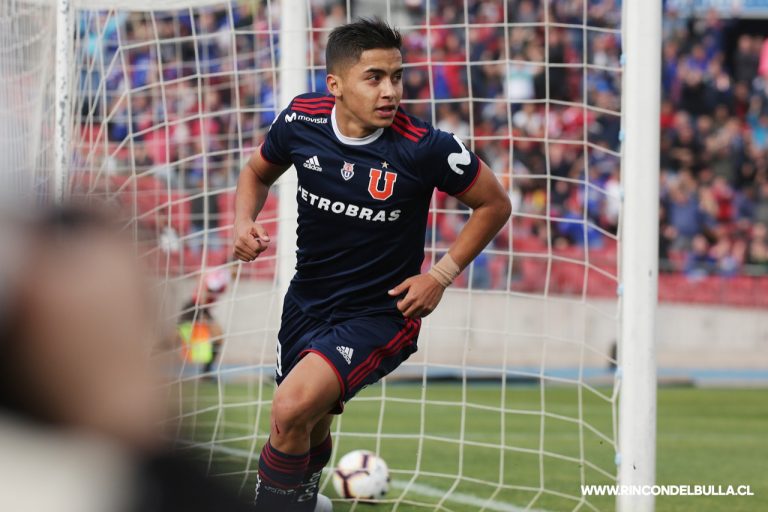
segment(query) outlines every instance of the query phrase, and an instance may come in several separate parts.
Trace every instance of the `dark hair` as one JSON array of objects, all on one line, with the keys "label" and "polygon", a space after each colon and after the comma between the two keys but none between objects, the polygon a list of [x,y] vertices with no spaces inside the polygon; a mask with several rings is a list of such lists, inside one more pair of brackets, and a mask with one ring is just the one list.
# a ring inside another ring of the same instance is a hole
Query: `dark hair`
[{"label": "dark hair", "polygon": [[374,49],[386,49],[395,48],[400,50],[402,43],[402,38],[399,31],[378,18],[359,18],[355,22],[337,27],[330,34],[326,48],[326,66],[329,73],[336,73],[340,72],[340,67],[356,63],[364,51]]}]

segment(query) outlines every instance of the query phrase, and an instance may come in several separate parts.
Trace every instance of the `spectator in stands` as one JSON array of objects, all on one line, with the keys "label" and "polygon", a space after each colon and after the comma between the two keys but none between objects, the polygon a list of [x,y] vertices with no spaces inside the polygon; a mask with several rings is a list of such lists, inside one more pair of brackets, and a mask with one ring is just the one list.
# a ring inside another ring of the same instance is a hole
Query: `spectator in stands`
[{"label": "spectator in stands", "polygon": [[768,268],[768,229],[764,223],[756,223],[753,228],[752,239],[749,245],[747,253],[747,260],[748,264],[762,267],[762,269],[755,269],[758,271],[765,272]]},{"label": "spectator in stands", "polygon": [[[407,68],[404,78],[405,109],[465,138],[502,176],[521,213],[545,214],[547,199],[553,214],[576,215],[568,203],[575,193],[572,181],[588,179],[594,185],[617,188],[611,169],[619,166],[613,153],[619,150],[620,116],[606,113],[620,111],[620,36],[607,31],[588,34],[588,56],[583,56],[583,31],[552,27],[548,30],[529,25],[545,22],[575,24],[583,23],[583,0],[563,0],[551,4],[530,0],[509,0],[506,7],[490,0],[467,0],[468,21],[452,1],[434,0],[426,21],[426,2],[408,1],[404,13],[414,25],[431,24],[430,30],[418,28],[404,32],[404,53],[415,66]],[[232,59],[237,55],[237,70],[268,70],[275,64],[271,50],[278,38],[279,18],[277,11],[240,3],[231,15],[239,32],[233,38],[226,30],[231,14],[224,8],[204,9],[199,15],[155,16],[129,14],[80,26],[95,54],[113,55],[118,35],[130,43],[153,37],[174,38],[174,44],[140,45],[129,53],[129,76],[113,70],[107,80],[108,137],[114,148],[146,145],[140,168],[150,168],[157,178],[190,197],[201,197],[206,172],[209,194],[234,185],[235,161],[243,146],[257,144],[274,117],[277,106],[274,73],[259,71],[234,77]],[[729,240],[713,241],[711,255],[729,267],[740,240],[757,262],[763,242],[755,238],[758,223],[768,224],[768,107],[765,100],[765,85],[768,81],[768,44],[763,36],[739,34],[733,52],[727,56],[726,25],[713,10],[694,19],[689,12],[669,11],[665,15],[662,67],[661,167],[666,178],[660,183],[665,222],[661,235],[671,262],[663,267],[684,272],[696,234],[711,238],[716,227],[723,226]],[[323,51],[328,30],[348,18],[344,2],[319,0],[311,2],[313,29],[311,56],[317,69],[307,86],[322,90]],[[585,194],[578,202],[594,225],[612,235],[617,232],[615,205],[608,204],[610,194]],[[583,239],[572,226],[547,230],[534,221],[517,227],[516,236],[532,239],[547,235],[565,249]],[[592,0],[587,3],[589,24],[611,28],[619,26],[621,8],[616,0]],[[195,200],[193,232],[220,227],[214,214],[218,202]],[[462,215],[438,214],[434,220],[438,243],[460,226]],[[109,168],[125,172],[133,169],[128,149],[116,150],[110,154]],[[463,22],[524,24],[508,31],[485,25],[465,31]],[[584,85],[581,71],[566,66],[583,62],[594,64]],[[454,100],[471,94],[475,102],[430,104],[426,99]],[[591,250],[604,243],[605,236],[587,235]],[[159,88],[139,88],[143,84],[155,84],[161,76],[167,81],[162,95]],[[185,251],[200,255],[199,244],[192,243]],[[105,38],[91,38],[94,29],[104,29]],[[196,91],[199,79],[204,92],[201,104]],[[557,138],[579,143],[552,144]],[[594,109],[581,108],[584,97]],[[558,177],[546,184],[542,177]],[[545,106],[540,100],[556,100]],[[128,100],[132,109],[129,123]]]},{"label": "spectator in stands", "polygon": [[710,254],[709,244],[706,238],[701,234],[697,234],[692,238],[691,251],[688,256],[685,267],[685,272],[687,276],[697,278],[713,274],[715,270],[716,260]]},{"label": "spectator in stands", "polygon": [[737,47],[733,58],[734,64],[733,74],[736,81],[743,83],[751,84],[756,76],[760,60],[759,56],[754,50],[753,38],[749,35],[743,34],[738,39]]}]

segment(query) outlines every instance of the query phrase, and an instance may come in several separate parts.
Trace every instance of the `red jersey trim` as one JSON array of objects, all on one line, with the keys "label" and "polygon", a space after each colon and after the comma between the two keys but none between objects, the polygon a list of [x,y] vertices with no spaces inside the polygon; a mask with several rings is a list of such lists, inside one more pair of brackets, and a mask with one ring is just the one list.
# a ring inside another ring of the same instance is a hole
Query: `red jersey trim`
[{"label": "red jersey trim", "polygon": [[415,137],[417,141],[422,138],[425,134],[416,131],[415,127],[406,125],[402,120],[396,117],[393,122],[393,126],[396,126],[402,130],[410,134]]},{"label": "red jersey trim", "polygon": [[418,142],[420,140],[413,135],[405,131],[396,124],[394,123],[389,127],[391,128],[398,133],[404,137],[414,142]]},{"label": "red jersey trim", "polygon": [[295,103],[296,102],[302,102],[306,103],[324,101],[334,103],[335,101],[335,97],[329,96],[322,96],[324,97],[310,98],[294,98]]},{"label": "red jersey trim", "polygon": [[395,116],[396,120],[400,120],[403,124],[405,128],[409,129],[419,136],[422,136],[427,133],[427,128],[422,128],[416,127],[408,116],[401,111],[397,111]]},{"label": "red jersey trim", "polygon": [[335,374],[339,382],[341,392],[337,406],[334,410],[331,411],[331,414],[341,414],[344,409],[344,398],[346,395],[346,385],[339,371],[327,356],[318,350],[309,348],[302,351],[299,356],[300,359],[309,353],[313,353],[319,356],[328,364]]},{"label": "red jersey trim", "polygon": [[331,109],[325,108],[326,107],[318,108],[309,108],[298,106],[292,106],[290,110],[309,114],[312,115],[327,114],[331,114]]},{"label": "red jersey trim", "polygon": [[259,148],[259,152],[262,158],[266,161],[274,165],[284,165],[286,164],[282,163],[275,162],[268,158],[264,153],[264,143],[262,143]]},{"label": "red jersey trim", "polygon": [[458,197],[464,194],[470,190],[474,185],[479,177],[481,173],[481,166],[479,160],[476,173],[472,181],[471,182],[465,189],[458,193],[454,195],[454,197]]}]

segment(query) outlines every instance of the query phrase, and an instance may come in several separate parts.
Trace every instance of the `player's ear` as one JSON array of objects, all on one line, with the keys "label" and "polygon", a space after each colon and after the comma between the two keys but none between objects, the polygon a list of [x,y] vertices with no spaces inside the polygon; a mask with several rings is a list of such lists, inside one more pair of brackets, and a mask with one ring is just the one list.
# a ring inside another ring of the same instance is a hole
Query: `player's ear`
[{"label": "player's ear", "polygon": [[326,75],[326,84],[329,91],[332,95],[336,97],[340,97],[342,92],[341,80],[337,75],[331,74]]}]

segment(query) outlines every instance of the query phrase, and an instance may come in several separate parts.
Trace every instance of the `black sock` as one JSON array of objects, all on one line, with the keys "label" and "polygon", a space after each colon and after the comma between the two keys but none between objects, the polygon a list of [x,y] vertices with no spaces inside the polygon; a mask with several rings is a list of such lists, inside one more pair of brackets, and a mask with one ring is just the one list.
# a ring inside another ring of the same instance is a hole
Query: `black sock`
[{"label": "black sock", "polygon": [[[211,360],[203,365],[202,370],[202,374],[209,374],[213,369],[214,364],[215,364],[219,349],[219,343],[214,342],[212,345],[212,349]],[[209,378],[213,378],[213,375],[205,375]]]},{"label": "black sock", "polygon": [[317,500],[322,471],[329,461],[331,457],[332,449],[332,440],[330,432],[324,441],[310,450],[308,466],[300,485],[297,490],[296,501],[299,507],[297,510],[303,512],[310,512],[314,510]]},{"label": "black sock", "polygon": [[297,510],[296,505],[292,505],[295,501],[297,488],[300,484],[307,470],[309,458],[309,453],[298,455],[286,454],[275,449],[269,441],[263,447],[259,461],[258,477],[255,501],[256,509],[260,512],[285,512]]}]

